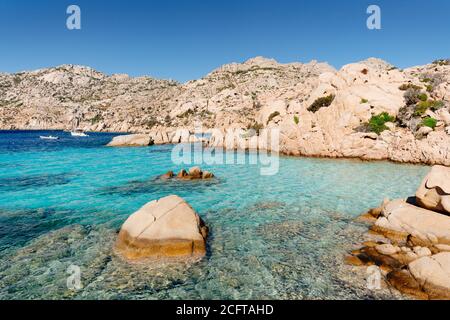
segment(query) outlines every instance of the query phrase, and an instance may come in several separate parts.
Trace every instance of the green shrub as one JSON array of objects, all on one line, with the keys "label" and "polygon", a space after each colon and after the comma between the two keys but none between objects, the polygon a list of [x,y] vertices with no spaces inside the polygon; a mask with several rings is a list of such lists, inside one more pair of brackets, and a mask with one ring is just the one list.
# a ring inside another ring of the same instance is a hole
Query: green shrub
[{"label": "green shrub", "polygon": [[443,107],[445,105],[443,101],[437,100],[428,100],[424,101],[421,101],[415,106],[414,111],[414,116],[423,116],[428,109],[431,109],[432,111],[436,111]]},{"label": "green shrub", "polygon": [[437,120],[433,118],[429,117],[427,117],[423,119],[421,125],[424,126],[429,127],[433,129],[435,128],[437,124]]},{"label": "green shrub", "polygon": [[233,84],[230,84],[226,85],[222,87],[217,89],[218,92],[221,92],[227,89],[231,89],[232,90],[236,88],[237,87]]},{"label": "green shrub", "polygon": [[331,105],[335,98],[335,95],[331,94],[330,95],[316,99],[312,104],[312,105],[307,108],[307,110],[314,113],[318,111],[319,109],[324,107],[328,107]]},{"label": "green shrub", "polygon": [[404,97],[406,105],[414,105],[418,103],[420,101],[418,97],[420,93],[420,90],[412,89],[407,89],[404,94]]},{"label": "green shrub", "polygon": [[189,109],[183,113],[178,115],[177,117],[180,118],[185,118],[189,117],[189,116],[194,114],[194,111],[190,109]]},{"label": "green shrub", "polygon": [[294,117],[294,122],[297,126],[299,123],[299,118],[296,114]]},{"label": "green shrub", "polygon": [[373,132],[377,133],[378,135],[382,132],[389,129],[385,124],[388,122],[394,122],[396,118],[392,116],[387,113],[388,112],[383,112],[383,113],[376,115],[372,116],[372,117],[369,121],[367,126],[370,131]]},{"label": "green shrub", "polygon": [[98,114],[96,115],[90,120],[91,124],[94,124],[99,122],[103,120],[103,117],[100,115]]},{"label": "green shrub", "polygon": [[158,125],[161,125],[161,123],[155,119],[150,119],[146,121],[145,124],[148,127],[146,128],[151,128]]},{"label": "green shrub", "polygon": [[450,65],[450,59],[440,59],[433,61],[433,65],[434,64],[441,66],[446,66]]},{"label": "green shrub", "polygon": [[434,90],[433,85],[427,85],[426,87],[426,91],[430,93]]},{"label": "green shrub", "polygon": [[444,102],[440,100],[431,100],[430,103],[430,108],[432,111],[436,111],[445,106]]},{"label": "green shrub", "polygon": [[260,129],[261,131],[264,127],[263,124],[262,124],[255,122],[251,124],[250,123],[247,127],[247,130],[251,130],[252,128],[259,136]]},{"label": "green shrub", "polygon": [[415,106],[414,111],[414,116],[420,116],[424,115],[426,111],[430,108],[431,105],[429,101],[421,101]]},{"label": "green shrub", "polygon": [[406,83],[408,84],[402,84],[399,88],[399,90],[404,91],[409,90],[407,89],[420,90],[423,89],[419,86],[415,85],[411,83]]},{"label": "green shrub", "polygon": [[281,114],[277,111],[276,111],[271,114],[270,115],[267,121],[267,124],[272,121],[275,117],[279,116]]},{"label": "green shrub", "polygon": [[427,94],[423,93],[421,93],[418,95],[418,99],[421,101],[427,101],[428,99],[428,98]]},{"label": "green shrub", "polygon": [[13,81],[15,85],[19,85],[20,84],[22,80],[19,76],[15,76],[13,79]]},{"label": "green shrub", "polygon": [[370,102],[366,99],[362,98],[360,102],[362,104],[363,104]]}]

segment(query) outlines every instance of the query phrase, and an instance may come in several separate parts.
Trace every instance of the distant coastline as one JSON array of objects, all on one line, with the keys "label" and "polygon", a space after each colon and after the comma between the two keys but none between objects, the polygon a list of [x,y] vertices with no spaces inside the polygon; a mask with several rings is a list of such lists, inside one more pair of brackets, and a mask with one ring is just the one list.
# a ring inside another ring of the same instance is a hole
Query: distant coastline
[{"label": "distant coastline", "polygon": [[435,164],[450,165],[450,60],[441,59],[429,64],[401,70],[382,60],[373,58],[344,66],[339,70],[320,62],[281,64],[272,59],[257,57],[244,62],[228,64],[214,70],[203,78],[182,84],[145,77],[133,78],[126,75],[108,76],[88,67],[68,65],[11,75],[0,74],[0,129],[23,129],[70,130],[74,128],[94,132],[112,132],[148,134],[158,143],[172,143],[172,136],[179,130],[196,131],[199,123],[206,130],[213,128],[224,132],[229,129],[256,132],[276,129],[280,131],[279,148],[281,154],[297,156],[339,158],[356,158],[364,160],[389,160],[401,163]]}]

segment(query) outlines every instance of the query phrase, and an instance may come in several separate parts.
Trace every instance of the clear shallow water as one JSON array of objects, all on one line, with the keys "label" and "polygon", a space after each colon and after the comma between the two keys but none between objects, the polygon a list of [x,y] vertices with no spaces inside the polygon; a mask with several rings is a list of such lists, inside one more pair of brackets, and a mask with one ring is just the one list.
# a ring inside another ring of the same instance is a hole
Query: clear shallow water
[{"label": "clear shallow water", "polygon": [[[93,134],[88,138],[73,138],[62,132],[3,132],[0,137],[0,299],[32,298],[107,299],[265,299],[344,299],[397,298],[397,294],[387,291],[373,292],[366,289],[363,275],[342,263],[343,255],[359,241],[366,227],[353,221],[359,214],[379,204],[384,197],[397,198],[412,195],[428,167],[378,162],[281,157],[279,174],[272,176],[261,176],[257,165],[232,165],[202,166],[216,173],[218,180],[211,182],[158,182],[153,179],[169,170],[179,171],[180,166],[173,165],[170,159],[171,146],[157,146],[146,148],[110,148],[104,147],[114,134]],[[147,202],[171,194],[176,194],[186,199],[210,226],[207,257],[200,262],[127,264],[113,254],[112,248],[118,230],[127,217]],[[82,291],[69,291],[66,286],[67,268],[72,264],[81,267]],[[60,135],[59,141],[42,141],[39,135]]]}]

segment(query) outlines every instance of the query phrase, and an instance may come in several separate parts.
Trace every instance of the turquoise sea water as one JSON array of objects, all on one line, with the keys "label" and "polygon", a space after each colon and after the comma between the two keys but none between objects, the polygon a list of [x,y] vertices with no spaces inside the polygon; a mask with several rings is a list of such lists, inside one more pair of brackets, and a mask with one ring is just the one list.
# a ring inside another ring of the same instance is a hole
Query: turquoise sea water
[{"label": "turquoise sea water", "polygon": [[[360,239],[367,227],[354,221],[358,215],[379,204],[384,197],[394,198],[411,196],[428,169],[424,166],[402,165],[385,162],[362,162],[358,161],[280,157],[279,173],[274,176],[261,176],[258,164],[201,166],[214,172],[218,179],[208,182],[155,182],[155,177],[168,171],[182,169],[171,161],[172,146],[154,146],[146,148],[109,148],[104,146],[114,134],[93,134],[88,138],[73,138],[62,132],[2,131],[0,135],[0,299],[230,299],[357,299],[398,297],[388,291],[373,292],[366,289],[364,277],[342,263],[343,257]],[[118,230],[127,217],[147,202],[171,194],[176,194],[186,199],[202,217],[210,228],[207,257],[198,262],[128,264],[117,257],[112,250]],[[83,289],[77,291],[69,290],[66,284],[69,265],[80,266]],[[39,135],[60,135],[59,141],[40,140]]]}]

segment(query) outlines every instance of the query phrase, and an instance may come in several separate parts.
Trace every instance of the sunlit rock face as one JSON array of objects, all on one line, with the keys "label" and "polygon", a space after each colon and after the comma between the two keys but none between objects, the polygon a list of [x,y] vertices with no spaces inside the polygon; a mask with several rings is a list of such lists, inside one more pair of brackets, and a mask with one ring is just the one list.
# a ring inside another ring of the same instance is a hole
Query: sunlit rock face
[{"label": "sunlit rock face", "polygon": [[450,214],[450,168],[442,166],[434,166],[428,175],[425,177],[416,193],[417,200],[422,207],[432,210],[442,212],[446,214]]},{"label": "sunlit rock face", "polygon": [[[249,130],[280,129],[280,151],[285,154],[330,157],[353,157],[365,159],[387,159],[403,162],[450,165],[450,65],[436,63],[400,70],[386,62],[375,58],[347,65],[337,70],[325,63],[318,62],[281,64],[272,59],[257,57],[242,63],[232,63],[219,67],[202,78],[181,84],[173,81],[159,80],[147,77],[132,78],[126,75],[106,75],[87,67],[68,65],[35,71],[0,75],[0,129],[69,129],[76,127],[89,131],[148,133],[155,144],[190,142],[196,139],[191,135],[199,120],[205,128]],[[375,137],[368,127],[371,118],[385,112],[393,117]]]},{"label": "sunlit rock face", "polygon": [[153,142],[153,141],[149,135],[145,134],[134,134],[130,135],[123,135],[115,137],[114,137],[110,143],[108,143],[108,146],[113,147],[124,147],[137,146],[135,147],[142,146],[148,146],[154,143]]},{"label": "sunlit rock face", "polygon": [[208,230],[204,223],[191,206],[178,196],[172,195],[149,203],[133,214],[126,220],[121,229],[115,246],[116,250],[124,257],[129,260],[134,260],[146,258],[165,258],[200,257],[206,254],[206,239]]},{"label": "sunlit rock face", "polygon": [[373,222],[371,229],[371,235],[376,237],[376,241],[365,241],[364,247],[353,251],[351,255],[346,257],[346,262],[355,266],[376,264],[384,274],[391,285],[402,292],[423,299],[450,299],[450,219],[448,215],[446,199],[449,179],[449,168],[442,166],[434,166],[423,180],[418,189],[414,198],[392,200],[386,199],[379,208],[373,209],[363,216],[364,220]]}]

